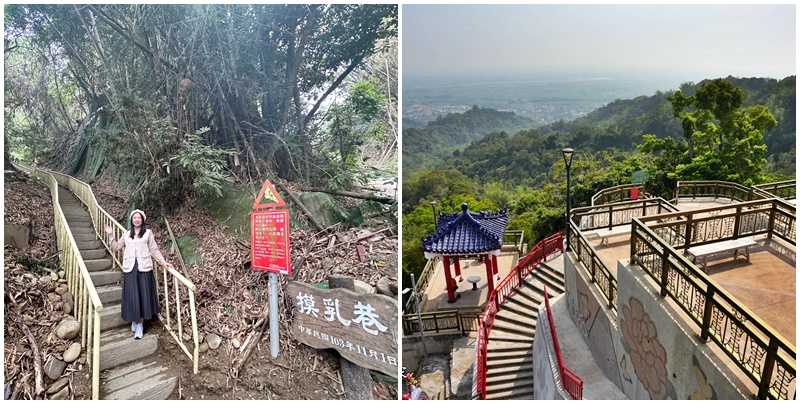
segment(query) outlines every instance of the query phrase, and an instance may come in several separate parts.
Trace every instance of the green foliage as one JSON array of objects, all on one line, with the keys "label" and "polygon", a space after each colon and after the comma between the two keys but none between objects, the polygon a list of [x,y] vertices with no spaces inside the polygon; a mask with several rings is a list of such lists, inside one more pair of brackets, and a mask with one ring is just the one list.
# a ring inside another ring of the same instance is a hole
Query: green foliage
[{"label": "green foliage", "polygon": [[176,161],[180,170],[180,174],[185,175],[193,185],[195,190],[202,195],[211,195],[222,196],[222,186],[233,181],[226,172],[227,164],[225,158],[235,155],[235,151],[231,150],[217,149],[204,144],[201,135],[205,134],[210,128],[205,127],[198,130],[193,134],[188,134],[176,155],[169,160]]},{"label": "green foliage", "polygon": [[[677,162],[673,153],[667,156],[674,164],[669,171],[676,180],[725,180],[747,185],[760,182],[766,162],[767,147],[764,143],[764,133],[777,126],[778,122],[765,106],[756,105],[745,109],[741,108],[744,101],[744,91],[723,79],[717,79],[702,84],[694,96],[688,96],[679,91],[672,97],[674,115],[680,118],[688,148],[688,159]],[[642,150],[654,151],[672,146],[664,144],[658,145],[651,139],[645,139],[646,145]],[[669,165],[662,161],[662,165],[669,169]]]},{"label": "green foliage", "polygon": [[17,263],[22,265],[32,272],[38,275],[46,275],[51,271],[59,267],[59,257],[55,256],[50,258],[44,259],[25,255],[27,256],[21,256],[16,259]]},{"label": "green foliage", "polygon": [[476,106],[462,114],[448,114],[440,117],[421,128],[403,128],[403,153],[404,177],[436,164],[448,154],[452,153],[455,148],[462,147],[471,142],[482,138],[492,132],[502,131],[513,132],[534,127],[536,123],[528,118],[518,116],[512,112],[503,112]]}]

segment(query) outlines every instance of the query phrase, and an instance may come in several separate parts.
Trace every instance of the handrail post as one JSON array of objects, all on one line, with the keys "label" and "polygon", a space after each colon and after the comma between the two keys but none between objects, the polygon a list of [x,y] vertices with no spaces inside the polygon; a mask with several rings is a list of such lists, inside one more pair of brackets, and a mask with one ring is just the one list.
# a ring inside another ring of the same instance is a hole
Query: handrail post
[{"label": "handrail post", "polygon": [[768,225],[767,239],[772,239],[773,235],[775,220],[776,220],[777,202],[773,200],[772,204],[772,208],[770,211],[770,215]]},{"label": "handrail post", "polygon": [[734,224],[733,235],[734,239],[738,238],[740,234],[741,219],[742,213],[742,207],[738,206],[736,209],[734,220]]},{"label": "handrail post", "polygon": [[703,318],[701,326],[701,333],[700,337],[704,342],[707,341],[710,334],[710,325],[712,316],[713,306],[713,301],[715,293],[715,290],[712,284],[708,283],[708,288],[706,294],[706,300],[704,306]]},{"label": "handrail post", "polygon": [[766,351],[766,356],[760,382],[759,383],[758,398],[763,400],[768,398],[768,393],[776,360],[778,347],[777,340],[773,337],[770,339],[768,347]]},{"label": "handrail post", "polygon": [[662,255],[662,270],[660,284],[660,293],[662,297],[666,297],[667,295],[668,276],[669,268],[669,252],[668,247],[664,246],[664,249]]}]

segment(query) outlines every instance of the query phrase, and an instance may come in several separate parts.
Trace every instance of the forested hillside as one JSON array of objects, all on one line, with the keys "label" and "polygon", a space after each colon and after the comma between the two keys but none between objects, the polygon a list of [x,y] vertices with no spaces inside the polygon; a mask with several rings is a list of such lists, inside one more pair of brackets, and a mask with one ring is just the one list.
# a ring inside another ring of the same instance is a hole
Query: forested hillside
[{"label": "forested hillside", "polygon": [[409,127],[404,126],[403,133],[403,158],[404,170],[407,166],[410,171],[434,167],[442,157],[453,152],[454,149],[481,138],[494,131],[506,131],[511,133],[534,126],[534,120],[519,116],[512,112],[506,112],[475,106],[462,114],[452,113],[442,116],[422,127],[416,122],[411,121]]},{"label": "forested hillside", "polygon": [[5,113],[4,136],[7,154],[27,162],[35,156],[46,166],[92,179],[103,174],[130,188],[132,200],[145,206],[174,208],[194,193],[220,193],[221,186],[236,179],[275,177],[315,186],[348,187],[373,167],[387,166],[396,173],[397,119],[397,5],[193,5],[102,5],[5,5]]},{"label": "forested hillside", "polygon": [[419,170],[408,160],[404,160],[403,213],[403,267],[406,272],[418,272],[424,265],[424,258],[419,252],[419,239],[433,230],[430,201],[437,201],[437,211],[456,211],[461,202],[469,202],[471,210],[508,208],[511,219],[509,229],[524,229],[529,246],[563,227],[566,185],[565,166],[561,153],[563,147],[573,147],[576,151],[572,167],[572,206],[586,206],[593,194],[604,188],[630,182],[633,171],[646,171],[649,176],[647,191],[670,198],[677,180],[714,179],[739,182],[746,185],[795,178],[796,114],[795,75],[781,80],[727,78],[704,81],[698,84],[684,83],[678,91],[615,101],[575,121],[560,121],[534,129],[511,132],[498,129],[460,150],[454,151],[434,169]]}]

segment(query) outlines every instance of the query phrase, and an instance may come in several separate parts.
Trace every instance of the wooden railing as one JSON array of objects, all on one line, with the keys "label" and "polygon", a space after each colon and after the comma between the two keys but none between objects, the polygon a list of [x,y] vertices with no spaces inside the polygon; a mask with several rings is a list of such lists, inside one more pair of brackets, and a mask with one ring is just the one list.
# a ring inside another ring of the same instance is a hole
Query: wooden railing
[{"label": "wooden railing", "polygon": [[592,206],[608,204],[609,203],[631,200],[631,190],[638,187],[639,191],[638,199],[648,198],[645,194],[645,184],[641,183],[637,183],[635,184],[625,184],[603,189],[592,196],[591,203]]},{"label": "wooden railing", "polygon": [[525,246],[524,241],[524,230],[507,230],[504,234],[502,242],[503,247],[511,246],[515,246],[520,256],[524,255],[524,250]]},{"label": "wooden railing", "polygon": [[81,347],[86,350],[87,360],[90,364],[92,379],[91,384],[92,388],[91,392],[93,401],[99,399],[100,361],[100,333],[102,304],[66,220],[60,205],[58,182],[51,172],[36,168],[32,168],[14,165],[20,170],[26,172],[39,179],[49,187],[54,209],[54,224],[60,261],[65,273],[69,289],[74,299],[74,307],[73,311],[81,329]]},{"label": "wooden railing", "polygon": [[796,191],[797,179],[790,180],[770,183],[755,185],[753,187],[782,199],[796,199]]},{"label": "wooden railing", "polygon": [[784,338],[737,300],[726,292],[678,250],[713,242],[760,234],[779,238],[796,245],[795,207],[779,199],[734,204],[726,207],[726,211],[709,217],[720,209],[707,209],[686,213],[662,215],[633,220],[630,261],[641,267],[659,286],[661,295],[672,299],[699,327],[701,339],[711,339],[756,385],[758,398],[791,399],[795,398],[796,358],[796,347]]},{"label": "wooden railing", "polygon": [[549,329],[550,327],[552,341],[558,364],[563,389],[575,400],[582,400],[583,382],[581,378],[565,366],[554,322],[554,318],[549,301],[546,285],[544,285],[543,289],[545,308],[547,315]]},{"label": "wooden railing", "polygon": [[575,266],[583,270],[590,282],[596,286],[604,298],[607,307],[613,311],[617,311],[617,280],[610,270],[598,255],[596,250],[588,240],[585,232],[593,230],[618,226],[629,225],[634,218],[667,212],[678,212],[677,208],[661,198],[653,198],[634,201],[613,203],[608,205],[577,208],[571,211],[570,228],[573,236],[570,240],[572,249],[581,265]]},{"label": "wooden railing", "polygon": [[418,319],[416,313],[403,315],[403,327],[404,335],[409,335],[420,332],[420,320],[423,332],[433,332],[437,333],[447,331],[460,331],[460,322],[457,310],[420,313],[420,318]]},{"label": "wooden railing", "polygon": [[[154,260],[154,273],[157,279],[156,286],[160,289],[163,281],[164,288],[159,291],[159,295],[163,296],[162,305],[166,311],[166,319],[163,313],[159,313],[159,318],[178,344],[193,362],[193,370],[196,375],[199,371],[199,335],[197,329],[197,324],[194,293],[196,289],[193,283],[174,269],[163,267]],[[113,230],[114,239],[119,239],[127,230],[121,225],[99,205],[91,188],[88,184],[70,176],[55,172],[47,171],[58,183],[71,191],[84,203],[90,214],[96,234],[112,256],[113,266],[117,268],[122,268],[121,258],[123,252],[111,250],[108,244],[108,239],[104,230],[104,225],[109,225]],[[183,327],[181,322],[182,302],[180,295],[180,289],[185,290],[189,298],[189,307],[185,309],[191,317],[192,337],[194,344],[193,353],[190,353],[183,340]],[[178,335],[172,330],[170,310],[176,312]],[[170,306],[170,289],[174,290],[175,298],[174,307]]]},{"label": "wooden railing", "polygon": [[633,218],[678,211],[678,208],[661,198],[651,198],[612,203],[604,205],[576,208],[571,210],[572,221],[578,224],[581,231],[588,231],[630,224]]},{"label": "wooden railing", "polygon": [[690,197],[694,198],[701,197],[728,198],[738,201],[746,201],[775,198],[775,196],[755,187],[747,187],[736,183],[723,181],[678,181],[676,191],[676,199]]},{"label": "wooden railing", "polygon": [[483,312],[477,333],[476,348],[476,363],[473,392],[484,400],[486,396],[486,358],[488,350],[488,340],[497,312],[506,300],[538,266],[542,262],[549,256],[563,250],[563,237],[561,233],[557,233],[539,242],[511,271],[495,288],[489,297]]}]

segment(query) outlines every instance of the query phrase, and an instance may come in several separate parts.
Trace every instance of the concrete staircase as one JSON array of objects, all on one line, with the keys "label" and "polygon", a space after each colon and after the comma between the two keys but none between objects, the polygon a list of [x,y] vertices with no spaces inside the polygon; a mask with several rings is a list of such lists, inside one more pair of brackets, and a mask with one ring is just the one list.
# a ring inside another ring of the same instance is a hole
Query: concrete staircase
[{"label": "concrete staircase", "polygon": [[118,268],[112,269],[112,259],[95,233],[90,216],[82,202],[64,187],[59,187],[60,205],[103,306],[101,317],[100,359],[101,383],[100,398],[133,400],[146,399],[167,399],[173,392],[177,384],[177,375],[161,362],[158,356],[158,336],[150,326],[140,340],[134,340],[130,322],[126,322],[121,318],[122,271]]},{"label": "concrete staircase", "polygon": [[559,254],[540,264],[537,268],[503,304],[497,314],[488,339],[486,382],[486,399],[533,399],[532,343],[535,334],[539,306],[544,300],[542,285],[546,285],[550,298],[564,293],[563,257]]}]

